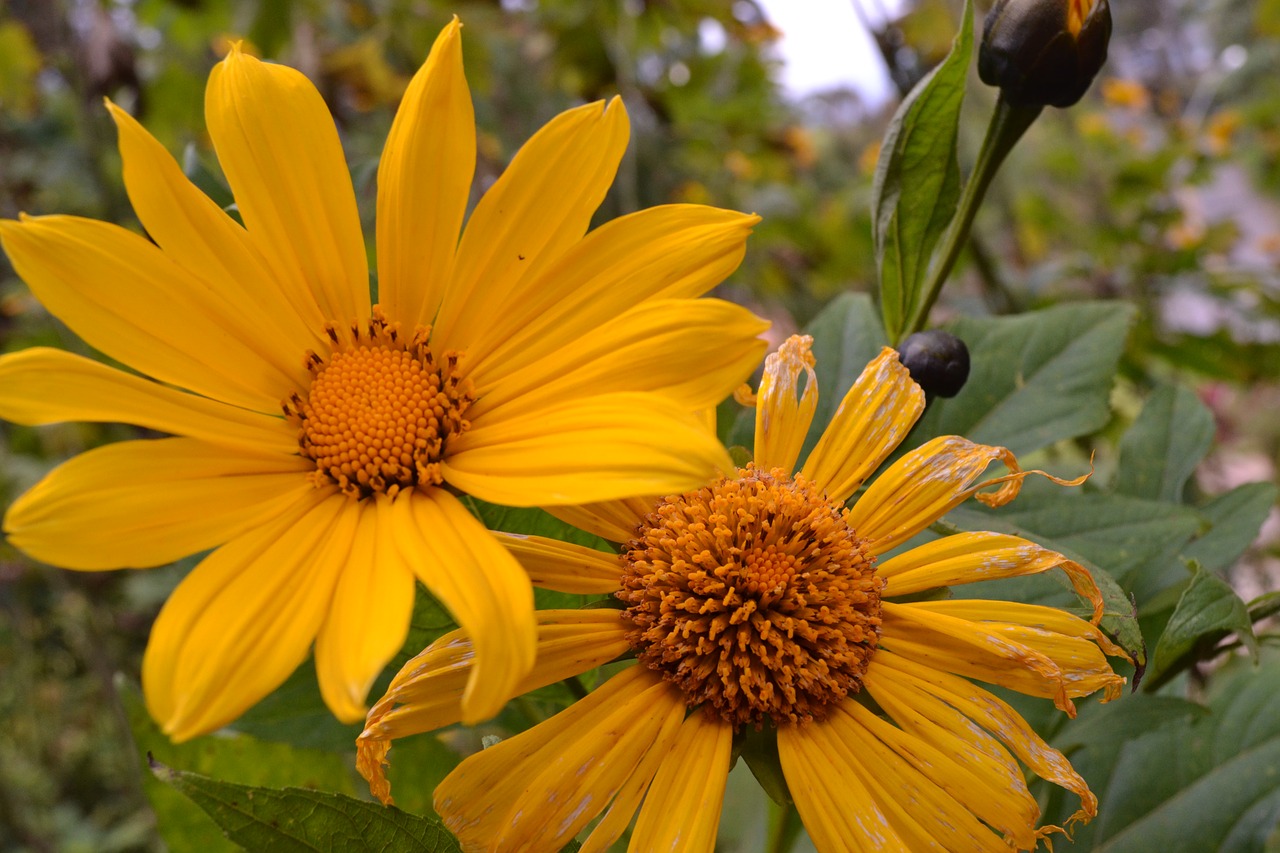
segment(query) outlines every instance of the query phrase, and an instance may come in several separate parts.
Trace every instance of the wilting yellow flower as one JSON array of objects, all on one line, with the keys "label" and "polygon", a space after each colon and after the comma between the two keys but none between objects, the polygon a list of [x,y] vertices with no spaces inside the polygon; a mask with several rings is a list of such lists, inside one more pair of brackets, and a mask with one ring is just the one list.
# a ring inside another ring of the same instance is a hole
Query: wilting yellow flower
[{"label": "wilting yellow flower", "polygon": [[1230,152],[1233,140],[1243,123],[1243,118],[1239,110],[1229,109],[1223,109],[1213,114],[1204,127],[1203,148],[1210,156],[1221,157]]},{"label": "wilting yellow flower", "polygon": [[462,716],[475,721],[494,713],[533,664],[535,627],[529,576],[454,495],[519,506],[593,501],[695,486],[729,463],[725,452],[686,412],[718,401],[748,375],[763,353],[762,321],[724,301],[696,299],[737,267],[755,217],[693,205],[653,208],[586,231],[627,146],[628,120],[620,101],[568,110],[535,134],[476,206],[459,241],[475,163],[474,119],[456,21],[445,29],[407,90],[380,161],[377,206],[378,305],[373,305],[356,201],[334,123],[316,89],[299,72],[233,51],[211,73],[205,102],[209,130],[244,227],[189,183],[172,157],[135,121],[114,105],[127,191],[152,242],[114,225],[60,215],[0,223],[4,249],[37,298],[87,342],[150,380],[59,350],[35,348],[0,359],[0,416],[28,425],[73,420],[131,423],[180,437],[120,443],[84,453],[56,470],[11,506],[3,523],[12,543],[39,560],[81,570],[154,566],[215,547],[179,586],[157,618],[142,666],[148,709],[178,741],[226,724],[285,680],[313,646],[323,697],[339,719],[359,720],[370,683],[405,641],[417,578],[474,634],[477,657]]},{"label": "wilting yellow flower", "polygon": [[1143,84],[1136,80],[1121,78],[1108,78],[1102,81],[1101,90],[1104,101],[1110,106],[1123,108],[1135,111],[1145,111],[1150,105],[1151,98],[1149,92]]},{"label": "wilting yellow flower", "polygon": [[[996,506],[1014,498],[1025,475],[1009,451],[950,436],[934,439],[891,465],[847,510],[842,507],[901,441],[924,408],[923,394],[888,348],[865,368],[799,472],[794,468],[818,400],[808,338],[792,338],[768,360],[758,396],[754,463],[688,494],[555,510],[561,517],[623,545],[620,557],[548,539],[509,536],[507,543],[540,586],[582,593],[614,592],[625,608],[539,612],[538,660],[518,688],[527,691],[583,672],[629,652],[640,660],[552,719],[466,759],[435,790],[435,808],[468,850],[556,850],[604,813],[581,849],[605,850],[640,812],[630,850],[713,850],[734,735],[749,727],[775,726],[782,769],[800,815],[819,850],[1026,850],[1057,827],[1042,827],[1020,765],[1080,796],[1079,820],[1094,817],[1097,801],[1065,757],[1042,741],[1011,707],[967,679],[977,679],[1052,701],[1074,714],[1072,699],[1101,689],[1112,699],[1125,681],[1111,670],[1104,655],[1125,656],[1097,627],[1102,598],[1088,571],[1055,552],[1014,536],[980,532],[951,535],[876,562],[970,496]],[[391,800],[383,766],[391,739],[455,723],[473,646],[467,631],[445,635],[404,667],[370,713],[359,743],[359,767],[383,802]],[[921,595],[937,588],[1043,572],[1060,567],[1093,609],[1092,623],[1054,608],[989,600],[933,600]],[[995,459],[1008,466],[1010,474],[972,486]]]}]

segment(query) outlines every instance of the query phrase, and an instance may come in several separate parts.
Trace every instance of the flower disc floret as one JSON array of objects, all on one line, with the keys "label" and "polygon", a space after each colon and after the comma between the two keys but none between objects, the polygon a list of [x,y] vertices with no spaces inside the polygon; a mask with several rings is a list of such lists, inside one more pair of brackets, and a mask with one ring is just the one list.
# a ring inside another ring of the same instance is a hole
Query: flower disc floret
[{"label": "flower disc floret", "polygon": [[306,360],[314,378],[305,396],[295,393],[284,405],[285,413],[299,425],[299,452],[316,463],[315,481],[319,485],[333,483],[352,496],[367,497],[380,493],[393,497],[402,489],[441,483],[440,463],[448,440],[470,427],[463,414],[473,400],[469,383],[455,375],[459,355],[451,353],[438,363],[428,343],[429,330],[421,327],[405,342],[397,329],[377,313],[364,329],[352,327],[352,341],[343,347],[335,330],[329,330],[336,349],[327,359],[310,352]]},{"label": "flower disc floret", "polygon": [[832,704],[861,689],[861,680],[877,644],[883,581],[873,574],[872,559],[840,507],[802,477],[791,478],[782,468],[765,472],[750,466],[697,491],[665,498],[641,524],[637,537],[627,544],[619,599],[627,605],[628,639],[639,660],[681,689],[691,707],[701,706],[735,726],[798,723],[825,718]]}]

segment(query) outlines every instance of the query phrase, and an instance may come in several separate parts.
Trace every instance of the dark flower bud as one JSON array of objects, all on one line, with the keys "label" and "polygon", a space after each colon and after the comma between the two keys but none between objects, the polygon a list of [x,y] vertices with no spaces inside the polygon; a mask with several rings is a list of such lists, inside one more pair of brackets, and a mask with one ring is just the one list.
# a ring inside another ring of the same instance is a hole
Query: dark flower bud
[{"label": "dark flower bud", "polygon": [[949,398],[955,396],[964,386],[970,372],[970,360],[967,348],[963,341],[948,332],[934,329],[912,334],[903,341],[899,348],[900,361],[908,370],[912,378],[928,396]]},{"label": "dark flower bud", "polygon": [[980,77],[984,83],[1001,88],[1005,101],[1016,107],[1070,106],[1078,102],[1105,61],[1112,24],[1108,0],[997,0],[985,19],[978,64]]}]

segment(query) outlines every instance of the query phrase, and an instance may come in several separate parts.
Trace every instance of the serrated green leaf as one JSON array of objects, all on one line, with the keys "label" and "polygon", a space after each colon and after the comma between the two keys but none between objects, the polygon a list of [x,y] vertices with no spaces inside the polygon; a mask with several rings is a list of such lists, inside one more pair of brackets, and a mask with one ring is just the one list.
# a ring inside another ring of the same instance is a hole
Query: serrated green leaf
[{"label": "serrated green leaf", "polygon": [[966,342],[971,354],[971,373],[965,386],[954,399],[934,401],[903,444],[910,449],[938,435],[960,435],[977,442],[1004,446],[1021,455],[1101,429],[1110,418],[1109,399],[1116,368],[1134,312],[1132,306],[1110,302],[1088,302],[1063,305],[1014,317],[960,318],[946,328]]},{"label": "serrated green leaf", "polygon": [[917,85],[899,107],[884,137],[873,185],[872,215],[879,283],[879,298],[885,330],[891,340],[897,340],[921,297],[920,289],[936,244],[955,213],[960,191],[960,175],[957,154],[958,125],[973,45],[972,1],[966,1],[960,28],[948,56]]},{"label": "serrated green leaf", "polygon": [[[1091,824],[1072,833],[1078,842],[1087,838],[1110,818],[1113,810],[1107,802],[1107,785],[1120,759],[1124,745],[1141,733],[1153,733],[1170,726],[1184,727],[1188,722],[1211,714],[1208,708],[1181,698],[1138,693],[1108,703],[1080,702],[1078,718],[1064,720],[1059,713],[1053,719],[1059,728],[1048,740],[1056,748],[1069,757],[1074,767],[1102,802],[1099,817]],[[1074,796],[1048,782],[1036,780],[1031,789],[1047,803],[1045,810],[1047,822],[1061,825],[1080,805]],[[1088,844],[1070,844],[1069,839],[1055,840],[1055,851],[1060,843],[1070,850],[1086,851],[1091,849]]]},{"label": "serrated green leaf", "polygon": [[[989,530],[1023,536],[1075,559],[1091,569],[1102,592],[1107,612],[1103,625],[1127,651],[1140,653],[1142,642],[1129,594],[1136,596],[1139,613],[1159,593],[1183,582],[1187,574],[1178,552],[1200,526],[1200,518],[1190,509],[1165,503],[1066,488],[1037,480],[1028,480],[1021,497],[1005,507],[993,510],[971,501],[949,513],[946,520],[962,530]],[[1064,607],[1071,600],[1061,595],[1044,595],[1038,602]]]},{"label": "serrated green leaf", "polygon": [[1183,722],[1208,715],[1210,711],[1202,705],[1174,696],[1137,694],[1107,703],[1093,702],[1083,704],[1077,719],[1068,719],[1052,739],[1053,745],[1060,750],[1069,753],[1082,748],[1105,751],[1116,751],[1137,732],[1149,732],[1171,723]]},{"label": "serrated green leaf", "polygon": [[[1207,699],[1210,714],[1166,724],[1155,731],[1115,724],[1128,735],[1117,745],[1114,740],[1095,745],[1090,743],[1072,755],[1072,762],[1099,795],[1099,818],[1075,831],[1075,844],[1055,840],[1055,849],[1123,853],[1145,853],[1149,850],[1254,853],[1263,849],[1280,821],[1280,654],[1264,651],[1260,667],[1236,657],[1214,675]],[[1119,708],[1146,698],[1138,695],[1112,703]]]},{"label": "serrated green leaf", "polygon": [[1142,498],[1180,503],[1186,483],[1196,466],[1209,450],[1215,431],[1213,416],[1192,391],[1182,386],[1162,385],[1147,400],[1139,417],[1121,439],[1119,464],[1115,485],[1115,492]]},{"label": "serrated green leaf", "polygon": [[178,790],[202,808],[223,830],[231,840],[248,850],[269,850],[283,853],[365,853],[372,850],[453,853],[461,848],[436,817],[415,817],[392,807],[386,807],[339,794],[296,788],[277,789],[236,784],[170,768],[154,760],[151,765],[155,776]]},{"label": "serrated green leaf", "polygon": [[320,788],[354,794],[355,788],[347,758],[336,754],[296,748],[286,744],[263,742],[245,735],[221,733],[202,737],[180,744],[171,743],[149,717],[138,688],[118,680],[117,688],[127,714],[134,740],[138,747],[143,786],[156,817],[158,832],[172,853],[215,853],[237,849],[202,810],[145,771],[146,755],[249,785],[280,786],[290,785]]},{"label": "serrated green leaf", "polygon": [[1182,558],[1198,560],[1208,571],[1221,571],[1231,566],[1250,544],[1255,540],[1262,525],[1277,500],[1277,490],[1274,484],[1262,482],[1244,484],[1218,496],[1197,510],[1211,526],[1206,531],[1182,550]]},{"label": "serrated green leaf", "polygon": [[1055,549],[1075,553],[1104,568],[1144,604],[1158,592],[1186,581],[1185,566],[1179,556],[1184,545],[1202,524],[1196,512],[1176,505],[1058,486],[1039,480],[1028,480],[1021,496],[1009,505],[993,510],[971,501],[951,512],[946,519],[966,530],[986,529],[1014,533],[1019,530]]},{"label": "serrated green leaf", "polygon": [[1192,564],[1192,576],[1156,645],[1148,672],[1148,689],[1155,689],[1195,658],[1196,653],[1212,647],[1225,636],[1234,632],[1257,658],[1258,642],[1254,634],[1248,607],[1229,584],[1196,564]]}]

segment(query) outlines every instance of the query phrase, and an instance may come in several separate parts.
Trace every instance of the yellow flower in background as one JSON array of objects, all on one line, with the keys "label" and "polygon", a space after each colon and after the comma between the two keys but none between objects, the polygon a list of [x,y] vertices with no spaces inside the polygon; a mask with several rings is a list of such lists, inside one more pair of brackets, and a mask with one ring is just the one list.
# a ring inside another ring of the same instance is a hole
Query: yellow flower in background
[{"label": "yellow flower in background", "polygon": [[1101,86],[1101,93],[1106,104],[1110,106],[1128,109],[1137,112],[1144,111],[1149,108],[1151,101],[1150,93],[1142,83],[1136,80],[1115,77],[1103,80]]},{"label": "yellow flower in background", "polygon": [[460,492],[511,506],[581,503],[694,487],[730,464],[725,451],[687,412],[718,402],[748,375],[763,353],[762,322],[737,305],[699,297],[737,268],[756,217],[698,206],[654,207],[586,232],[624,153],[630,126],[620,101],[587,105],[558,115],[529,140],[463,225],[475,163],[474,119],[456,20],[445,28],[405,94],[379,164],[377,206],[378,305],[371,304],[365,246],[337,130],[318,92],[299,72],[233,51],[211,73],[206,96],[207,125],[244,226],[199,192],[157,140],[113,104],[128,196],[153,242],[112,224],[61,215],[0,222],[0,239],[14,266],[43,304],[91,345],[144,377],[55,349],[35,348],[0,359],[0,416],[30,426],[70,420],[131,423],[178,437],[124,442],[86,452],[59,467],[11,506],[3,524],[12,544],[41,561],[79,570],[158,566],[212,548],[169,599],[155,623],[142,667],[148,708],[172,739],[183,740],[226,724],[276,687],[314,650],[322,696],[339,719],[360,719],[369,685],[405,640],[417,580],[425,584],[474,638],[476,657],[460,713],[475,722],[496,712],[532,666],[536,631],[529,575],[455,497]]},{"label": "yellow flower in background", "polygon": [[[1064,756],[1046,744],[1014,710],[969,678],[1047,699],[1074,715],[1072,699],[1101,690],[1112,699],[1124,684],[1105,658],[1125,655],[1097,627],[1103,599],[1087,570],[1057,553],[1015,536],[977,532],[949,536],[884,558],[971,495],[994,507],[1014,499],[1026,474],[1009,451],[950,436],[935,439],[895,462],[846,509],[842,506],[900,443],[924,408],[924,395],[888,348],[863,371],[802,467],[795,466],[818,401],[809,338],[793,337],[768,359],[756,404],[755,462],[699,489],[658,499],[615,501],[554,510],[562,518],[623,545],[619,556],[539,537],[505,537],[538,586],[580,593],[614,593],[625,609],[539,611],[537,661],[517,687],[523,692],[579,674],[630,652],[639,660],[548,721],[465,759],[435,790],[435,808],[467,850],[557,850],[600,816],[582,851],[606,850],[640,811],[629,849],[713,851],[735,734],[775,725],[781,766],[800,815],[818,850],[1029,850],[1057,826],[1038,827],[1040,811],[1026,784],[1022,766],[1080,796],[1079,820],[1095,816],[1097,801]],[[443,637],[406,665],[371,711],[359,743],[358,766],[382,802],[391,802],[384,767],[391,740],[456,722],[472,653],[472,638],[464,628]],[[1061,568],[1094,611],[1090,622],[1055,608],[990,600],[930,599],[929,590],[1044,572]],[[1011,473],[974,486],[984,470],[998,459]]]}]

